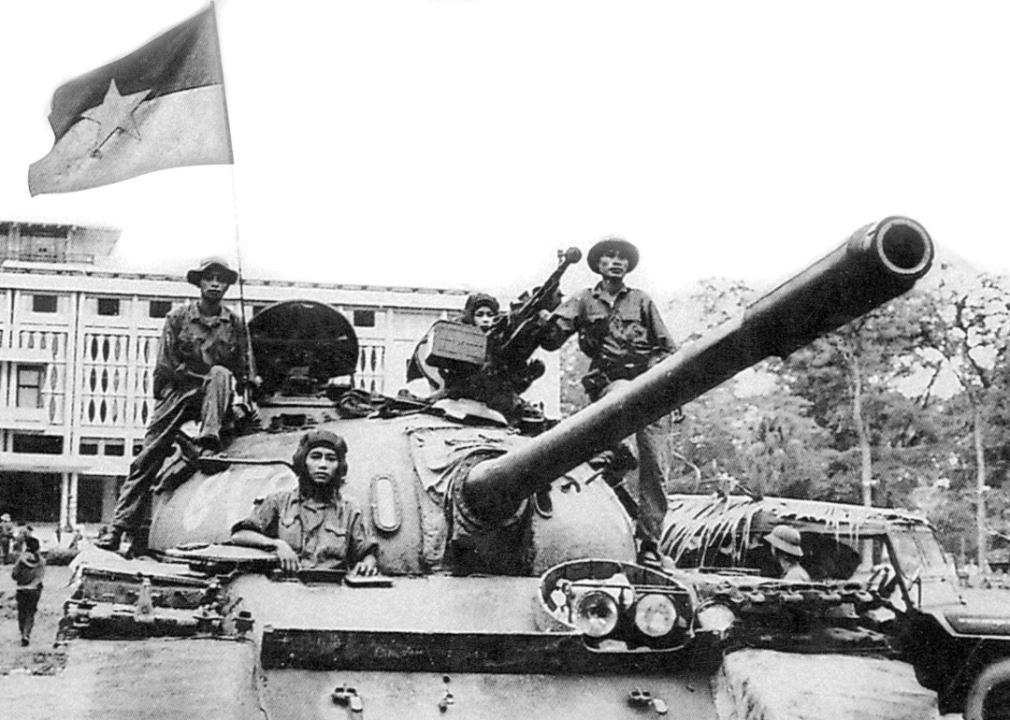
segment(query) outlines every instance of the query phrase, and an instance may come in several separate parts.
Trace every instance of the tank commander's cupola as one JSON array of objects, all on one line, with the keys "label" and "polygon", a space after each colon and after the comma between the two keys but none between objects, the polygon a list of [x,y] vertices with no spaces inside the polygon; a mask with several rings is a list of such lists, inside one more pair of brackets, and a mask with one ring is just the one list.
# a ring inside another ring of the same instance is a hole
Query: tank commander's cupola
[{"label": "tank commander's cupola", "polygon": [[249,329],[257,371],[262,380],[260,391],[263,400],[316,396],[323,392],[330,383],[345,377],[350,386],[358,361],[358,341],[352,325],[339,311],[323,303],[307,300],[281,301],[264,309],[249,322]]}]

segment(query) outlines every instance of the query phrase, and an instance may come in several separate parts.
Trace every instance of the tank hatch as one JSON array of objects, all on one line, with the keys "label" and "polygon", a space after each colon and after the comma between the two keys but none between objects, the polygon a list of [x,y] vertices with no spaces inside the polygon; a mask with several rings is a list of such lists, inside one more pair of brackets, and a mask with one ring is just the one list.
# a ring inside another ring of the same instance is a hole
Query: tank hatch
[{"label": "tank hatch", "polygon": [[300,394],[312,392],[331,378],[352,375],[356,369],[358,358],[358,341],[352,325],[340,312],[326,304],[309,300],[293,300],[279,302],[264,309],[249,322],[249,329],[253,352],[258,372],[263,382],[261,391],[268,396],[277,392],[284,394]]}]

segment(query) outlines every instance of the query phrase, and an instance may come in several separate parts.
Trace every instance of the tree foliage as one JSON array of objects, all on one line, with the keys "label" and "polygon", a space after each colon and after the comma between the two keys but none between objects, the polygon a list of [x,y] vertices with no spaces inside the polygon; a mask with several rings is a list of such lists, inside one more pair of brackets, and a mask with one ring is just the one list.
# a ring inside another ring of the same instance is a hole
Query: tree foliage
[{"label": "tree foliage", "polygon": [[[861,502],[869,485],[873,504],[918,509],[932,518],[948,551],[972,553],[989,544],[1001,553],[1010,541],[1010,278],[964,272],[945,266],[934,269],[934,278],[906,295],[793,353],[788,359],[765,361],[685,406],[686,419],[670,442],[676,461],[668,479],[668,490],[708,492],[732,479],[755,492],[846,502]],[[708,279],[663,305],[665,320],[679,343],[690,343],[741,313],[756,294],[745,283],[724,279]],[[562,405],[568,413],[587,404],[579,380],[589,364],[572,341],[563,351]],[[979,486],[986,501],[979,515]]]}]

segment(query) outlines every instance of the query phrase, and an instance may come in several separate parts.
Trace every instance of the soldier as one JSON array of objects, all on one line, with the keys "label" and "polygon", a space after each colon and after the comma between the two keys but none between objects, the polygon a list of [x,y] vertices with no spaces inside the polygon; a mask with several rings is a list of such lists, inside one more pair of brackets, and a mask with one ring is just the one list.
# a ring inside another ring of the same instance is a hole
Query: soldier
[{"label": "soldier", "polygon": [[[587,262],[592,271],[602,276],[600,282],[564,302],[552,313],[541,313],[544,324],[541,345],[548,350],[557,350],[571,334],[578,332],[580,349],[590,358],[590,372],[581,380],[590,400],[595,401],[638,376],[673,352],[674,344],[656,306],[646,293],[625,285],[625,276],[635,269],[639,261],[639,252],[633,244],[621,238],[607,238],[595,244],[588,253]],[[668,415],[636,434],[639,471],[637,488],[628,488],[633,502],[640,561],[651,564],[661,563],[658,543],[667,506],[663,481],[666,474],[670,426]]]},{"label": "soldier", "polygon": [[291,463],[298,477],[298,487],[291,490],[278,492],[257,500],[251,515],[233,525],[231,541],[235,544],[275,551],[283,572],[293,573],[300,569],[343,569],[365,576],[376,574],[377,543],[373,537],[359,507],[340,493],[348,467],[346,460],[347,446],[342,437],[323,429],[315,429],[304,433]]},{"label": "soldier", "polygon": [[500,314],[500,305],[497,299],[490,295],[483,293],[475,293],[468,296],[460,321],[465,324],[473,325],[485,333],[489,332]]},{"label": "soldier", "polygon": [[239,276],[222,258],[208,258],[197,268],[188,272],[187,281],[200,288],[200,298],[175,309],[166,317],[153,376],[155,406],[144,440],[144,448],[131,465],[130,473],[120,490],[111,529],[97,540],[97,547],[116,551],[125,532],[133,532],[138,528],[144,500],[162,464],[170,454],[178,430],[188,420],[199,420],[201,424],[196,442],[202,454],[212,454],[222,449],[222,427],[227,420],[234,392],[244,392],[248,378],[255,377],[249,366],[247,335],[243,320],[222,304],[223,296]]},{"label": "soldier", "polygon": [[777,525],[763,538],[771,548],[772,554],[781,569],[781,578],[787,580],[810,582],[811,578],[806,569],[800,564],[800,560],[804,555],[801,545],[801,533],[794,528],[786,525]]}]

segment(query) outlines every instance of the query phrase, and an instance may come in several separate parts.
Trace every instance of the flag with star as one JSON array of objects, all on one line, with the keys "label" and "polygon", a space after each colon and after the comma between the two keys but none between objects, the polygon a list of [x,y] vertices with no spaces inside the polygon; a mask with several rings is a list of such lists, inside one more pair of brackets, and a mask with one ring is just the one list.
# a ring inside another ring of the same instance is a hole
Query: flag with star
[{"label": "flag with star", "polygon": [[110,184],[162,169],[180,166],[233,163],[215,16],[211,7],[177,26],[127,56],[63,84],[54,93],[49,119],[56,141],[50,153],[29,167],[29,188],[31,195],[75,191]]}]

